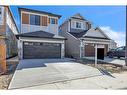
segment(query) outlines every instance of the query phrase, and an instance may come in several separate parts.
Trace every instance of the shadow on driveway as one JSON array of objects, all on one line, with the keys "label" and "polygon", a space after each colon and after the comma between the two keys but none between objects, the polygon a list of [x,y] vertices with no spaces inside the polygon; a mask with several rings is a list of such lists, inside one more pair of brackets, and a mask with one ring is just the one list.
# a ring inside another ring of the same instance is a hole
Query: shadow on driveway
[{"label": "shadow on driveway", "polygon": [[[56,64],[56,63],[59,63],[62,62],[63,63],[63,62],[68,62],[73,59],[24,59],[24,60],[21,60],[19,61],[19,64],[16,70],[27,69],[27,68],[39,68],[39,67],[47,67],[47,65],[46,64],[53,64],[54,63]],[[74,60],[74,59],[73,60]]]},{"label": "shadow on driveway", "polygon": [[104,75],[105,75],[109,76],[113,78],[117,78],[112,75],[110,74],[112,73],[110,73],[106,70],[100,68],[96,68]]}]

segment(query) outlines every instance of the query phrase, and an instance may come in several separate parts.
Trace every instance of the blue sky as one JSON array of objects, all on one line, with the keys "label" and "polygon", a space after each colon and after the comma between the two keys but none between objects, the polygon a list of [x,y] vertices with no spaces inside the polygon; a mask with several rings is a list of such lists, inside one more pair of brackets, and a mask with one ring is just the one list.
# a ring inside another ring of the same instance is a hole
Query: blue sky
[{"label": "blue sky", "polygon": [[[30,8],[31,9],[40,10],[49,12],[54,13],[61,15],[62,15],[62,16],[59,21],[59,25],[60,24],[68,18],[73,15],[77,13],[81,13],[82,16],[86,19],[92,22],[94,27],[100,26],[98,27],[100,27],[106,31],[108,30],[109,31],[119,34],[119,32],[124,34],[126,29],[126,22],[125,22],[126,20],[125,15],[126,13],[125,6],[91,6],[85,5],[87,6],[11,6],[11,9],[15,18],[17,24],[19,27],[20,22],[19,20],[18,7]],[[122,40],[121,42],[117,42],[123,46],[124,42],[121,44]],[[114,40],[118,40],[118,38],[113,38]],[[120,38],[123,40],[124,40],[124,38]]]}]

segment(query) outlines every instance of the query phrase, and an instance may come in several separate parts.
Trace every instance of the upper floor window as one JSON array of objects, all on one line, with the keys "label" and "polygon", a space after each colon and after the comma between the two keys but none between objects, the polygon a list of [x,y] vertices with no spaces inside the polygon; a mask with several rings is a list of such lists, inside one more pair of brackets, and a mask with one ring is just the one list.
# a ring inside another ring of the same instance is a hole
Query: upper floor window
[{"label": "upper floor window", "polygon": [[50,24],[55,24],[55,19],[54,18],[50,18]]},{"label": "upper floor window", "polygon": [[40,25],[40,16],[36,15],[30,15],[30,25]]},{"label": "upper floor window", "polygon": [[76,23],[76,28],[81,28],[81,23],[77,22]]}]

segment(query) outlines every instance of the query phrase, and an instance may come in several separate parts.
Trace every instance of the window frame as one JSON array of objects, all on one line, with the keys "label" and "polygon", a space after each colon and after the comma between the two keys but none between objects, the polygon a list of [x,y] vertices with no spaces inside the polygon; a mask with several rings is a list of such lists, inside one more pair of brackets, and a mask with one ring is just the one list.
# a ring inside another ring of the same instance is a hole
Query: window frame
[{"label": "window frame", "polygon": [[[77,28],[81,29],[82,27],[82,23],[80,22],[76,22],[76,28]],[[80,27],[79,28],[79,26],[80,26]]]},{"label": "window frame", "polygon": [[37,15],[30,14],[30,25],[35,25],[40,26],[41,24],[41,16]]},{"label": "window frame", "polygon": [[55,22],[55,18],[50,18],[50,24],[57,24]]}]

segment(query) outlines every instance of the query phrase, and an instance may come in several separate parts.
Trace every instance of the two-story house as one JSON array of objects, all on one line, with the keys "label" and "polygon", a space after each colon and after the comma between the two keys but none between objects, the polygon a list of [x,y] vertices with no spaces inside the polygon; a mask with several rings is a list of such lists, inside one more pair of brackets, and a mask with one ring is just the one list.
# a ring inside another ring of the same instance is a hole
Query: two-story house
[{"label": "two-story house", "polygon": [[[97,48],[97,51],[100,56],[97,57],[100,57],[106,55],[107,51],[108,51],[110,42],[110,38],[99,28],[94,28],[93,29],[92,24],[91,22],[87,20],[82,16],[78,13],[79,14],[76,14],[71,17],[64,22],[63,22],[62,26],[61,24],[59,28],[60,34],[60,35],[65,37],[67,38],[65,46],[66,51],[65,49],[65,55],[68,57],[78,58],[89,57],[95,56],[95,52]],[[95,46],[97,46],[97,47],[95,50]]]},{"label": "two-story house", "polygon": [[20,34],[18,35],[17,36],[19,40],[19,53],[20,59],[33,59],[50,58],[63,58],[64,56],[64,46],[65,38],[58,35],[58,20],[60,19],[61,15],[59,15],[43,11],[33,10],[34,9],[19,8],[20,18],[21,25]]},{"label": "two-story house", "polygon": [[17,42],[18,42],[15,35],[18,34],[18,29],[16,25],[15,21],[10,8],[9,6],[0,6],[0,70],[1,68],[3,72],[4,71],[6,70],[6,58],[9,58],[17,55],[18,53]]}]

